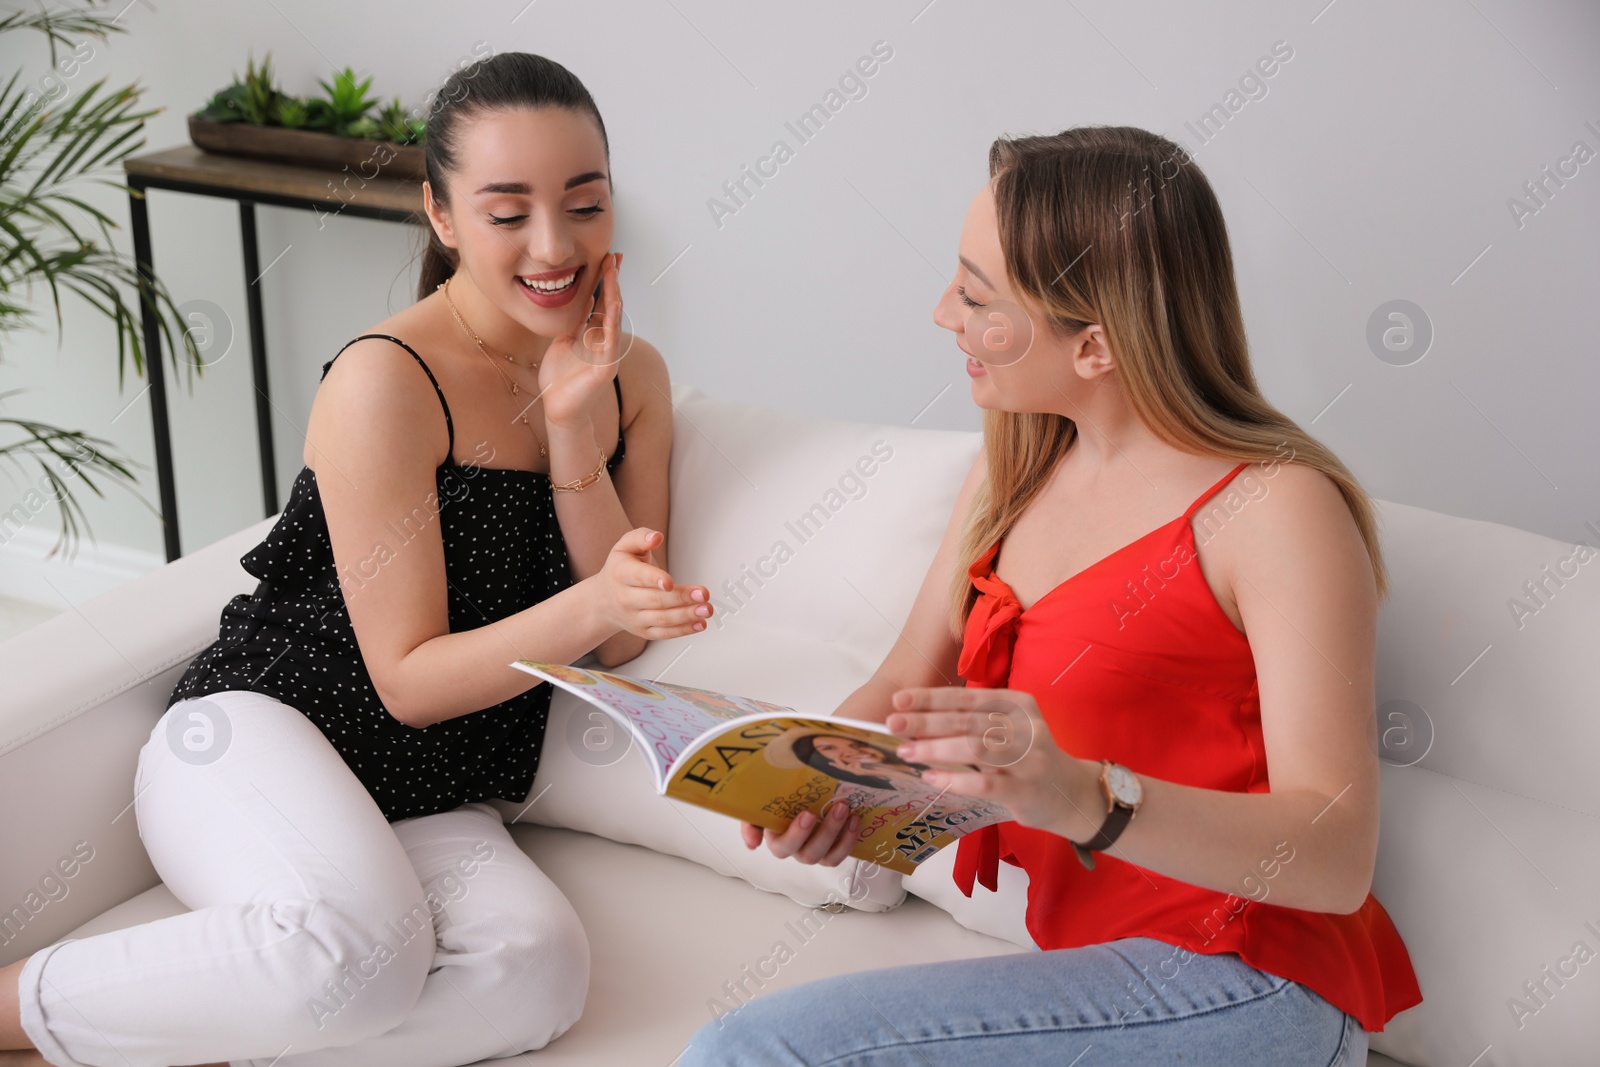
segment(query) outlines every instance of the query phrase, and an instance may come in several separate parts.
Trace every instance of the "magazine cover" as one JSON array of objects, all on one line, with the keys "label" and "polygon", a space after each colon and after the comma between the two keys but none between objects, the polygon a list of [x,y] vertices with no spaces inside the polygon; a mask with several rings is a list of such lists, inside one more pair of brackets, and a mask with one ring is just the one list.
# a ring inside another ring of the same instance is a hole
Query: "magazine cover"
[{"label": "magazine cover", "polygon": [[597,670],[520,660],[511,665],[586,699],[627,728],[653,767],[659,793],[781,832],[806,809],[820,816],[833,801],[845,802],[861,818],[851,855],[906,874],[967,832],[1011,817],[1002,806],[934,788],[919,775],[929,765],[906,762],[895,754],[903,740],[875,723],[827,715],[811,716],[771,702]]}]

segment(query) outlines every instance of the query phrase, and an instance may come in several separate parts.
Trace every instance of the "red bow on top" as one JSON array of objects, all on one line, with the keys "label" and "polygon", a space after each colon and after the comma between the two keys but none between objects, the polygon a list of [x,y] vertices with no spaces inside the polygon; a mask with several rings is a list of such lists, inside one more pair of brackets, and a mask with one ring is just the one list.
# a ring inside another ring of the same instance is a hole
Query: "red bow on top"
[{"label": "red bow on top", "polygon": [[[968,617],[957,670],[971,687],[1004,688],[1007,683],[1017,626],[1023,610],[1008,586],[992,574],[991,562],[999,549],[998,543],[969,566],[968,575],[979,593]],[[991,891],[997,891],[1002,824],[991,824],[958,839],[953,879],[965,896],[971,897],[975,879]]]}]

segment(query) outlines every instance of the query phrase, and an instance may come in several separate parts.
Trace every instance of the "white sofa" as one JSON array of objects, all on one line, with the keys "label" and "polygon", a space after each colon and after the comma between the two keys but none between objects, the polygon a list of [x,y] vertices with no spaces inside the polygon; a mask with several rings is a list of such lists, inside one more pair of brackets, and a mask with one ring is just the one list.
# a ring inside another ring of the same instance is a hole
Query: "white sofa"
[{"label": "white sofa", "polygon": [[[1600,964],[1588,961],[1600,944],[1600,720],[1596,707],[1600,628],[1600,566],[1558,541],[1507,527],[1379,502],[1393,591],[1381,614],[1377,713],[1384,740],[1382,839],[1375,888],[1408,944],[1426,999],[1372,1038],[1371,1063],[1448,1067],[1583,1064],[1600,1060]],[[501,803],[519,841],[572,899],[590,935],[594,964],[585,1016],[537,1056],[546,1064],[669,1064],[717,1006],[828,974],[879,966],[1022,950],[1022,872],[1002,864],[1002,893],[963,899],[948,881],[950,849],[909,880],[869,867],[809,868],[744,851],[732,821],[655,797],[638,754],[596,748],[580,708],[557,696],[538,780],[526,801]],[[677,386],[671,565],[679,578],[710,585],[720,608],[716,626],[691,638],[653,645],[628,670],[825,711],[863,680],[894,640],[978,443],[977,435],[836,422],[767,411]],[[222,604],[255,584],[237,560],[271,528],[266,519],[0,645],[0,966],[64,937],[79,937],[183,911],[146,858],[130,809],[135,758],[187,661],[215,637]],[[769,962],[780,940],[794,951],[780,967]],[[1547,592],[1533,601],[1522,583],[1544,581]]]}]

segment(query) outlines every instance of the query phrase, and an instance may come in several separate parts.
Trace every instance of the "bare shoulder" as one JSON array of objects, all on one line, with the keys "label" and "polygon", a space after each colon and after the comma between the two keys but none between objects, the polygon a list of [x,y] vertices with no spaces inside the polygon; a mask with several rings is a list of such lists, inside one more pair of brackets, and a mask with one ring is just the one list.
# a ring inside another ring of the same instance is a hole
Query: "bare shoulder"
[{"label": "bare shoulder", "polygon": [[1325,473],[1304,463],[1290,462],[1251,464],[1230,486],[1251,502],[1260,502],[1267,505],[1259,509],[1259,524],[1277,533],[1308,532],[1327,527],[1332,519],[1341,518],[1353,527],[1353,518],[1337,483]]},{"label": "bare shoulder", "polygon": [[365,337],[350,343],[333,359],[314,396],[306,434],[305,463],[315,469],[323,456],[336,456],[354,449],[369,451],[396,448],[404,458],[429,459],[433,467],[445,461],[449,437],[440,403],[428,374],[411,354],[393,341],[378,337]]},{"label": "bare shoulder", "polygon": [[671,383],[666,362],[656,347],[643,338],[624,332],[621,341],[625,354],[617,368],[623,396],[623,416],[625,425],[631,425],[642,411],[671,409]]},{"label": "bare shoulder", "polygon": [[[1249,466],[1207,505],[1223,502],[1229,515],[1226,525],[1237,529],[1237,536],[1220,538],[1236,574],[1260,576],[1266,580],[1284,580],[1292,572],[1311,572],[1343,581],[1371,574],[1371,564],[1354,517],[1337,483],[1325,473],[1300,462],[1274,462]],[[1197,524],[1207,509],[1196,515]]]}]

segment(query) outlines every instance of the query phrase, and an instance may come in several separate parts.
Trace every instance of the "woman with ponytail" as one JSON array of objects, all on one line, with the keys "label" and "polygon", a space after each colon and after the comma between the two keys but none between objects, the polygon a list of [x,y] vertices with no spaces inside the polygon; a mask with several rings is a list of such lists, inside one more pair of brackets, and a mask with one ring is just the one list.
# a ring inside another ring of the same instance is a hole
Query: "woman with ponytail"
[{"label": "woman with ponytail", "polygon": [[518,658],[567,663],[592,652],[606,666],[632,658],[650,641],[702,631],[711,609],[704,586],[676,586],[666,569],[667,471],[672,425],[667,369],[654,347],[622,331],[608,145],[598,109],[582,83],[558,63],[527,53],[503,53],[464,66],[436,93],[428,121],[424,199],[430,235],[417,302],[359,335],[327,361],[309,420],[303,468],[278,524],[240,561],[260,584],[223,608],[219,637],[189,665],[139,756],[133,816],[155,869],[188,913],[47,947],[0,971],[0,1044],[7,1064],[281,1067],[444,1067],[539,1049],[571,1026],[583,1010],[589,975],[589,945],[571,904],[510,837],[491,797],[526,806],[543,741],[551,688],[508,665]]},{"label": "woman with ponytail", "polygon": [[[768,994],[701,1028],[678,1065],[1172,1063],[1225,1067],[1365,1064],[1368,1033],[1422,999],[1403,941],[1370,890],[1379,828],[1374,683],[1376,610],[1386,586],[1372,504],[1343,463],[1261,395],[1250,366],[1226,229],[1211,186],[1179,145],[1136,127],[1079,127],[1053,135],[995,141],[988,181],[968,207],[955,276],[933,313],[964,353],[974,401],[984,412],[984,445],[900,637],[874,676],[837,709],[907,737],[902,759],[966,767],[924,771],[930,786],[999,803],[1014,816],[959,840],[952,877],[965,895],[996,890],[1001,861],[1027,872],[1026,925],[1038,952],[865,971]],[[838,864],[855,843],[855,819],[839,804],[820,819],[805,813],[781,833],[745,824],[744,843],[807,863]]]}]

